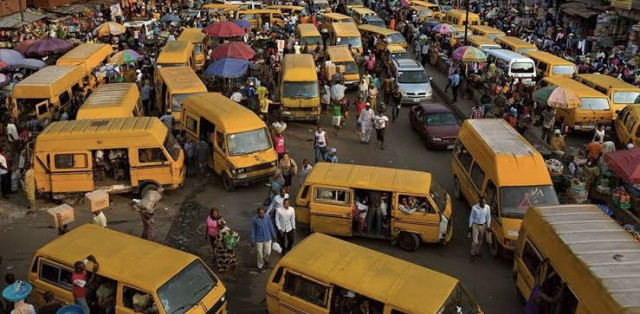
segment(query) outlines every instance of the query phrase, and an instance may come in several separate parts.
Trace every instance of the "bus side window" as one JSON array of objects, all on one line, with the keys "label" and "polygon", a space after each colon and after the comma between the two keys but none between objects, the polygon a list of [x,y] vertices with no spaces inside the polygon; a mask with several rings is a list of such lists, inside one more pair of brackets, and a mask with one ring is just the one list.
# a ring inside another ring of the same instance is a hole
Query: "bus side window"
[{"label": "bus side window", "polygon": [[492,214],[496,214],[497,215],[498,208],[496,195],[497,189],[494,183],[490,180],[488,180],[487,183],[484,194],[489,205],[491,209]]},{"label": "bus side window", "polygon": [[522,260],[525,265],[534,278],[538,276],[537,272],[538,272],[540,264],[542,263],[543,259],[539,252],[533,245],[530,241],[527,240],[524,245],[522,256]]},{"label": "bus side window", "polygon": [[471,179],[474,184],[478,189],[479,190],[481,190],[483,182],[484,182],[485,174],[484,172],[478,164],[477,162],[473,164],[470,175],[471,175]]},{"label": "bus side window", "polygon": [[327,299],[329,288],[321,284],[302,277],[302,276],[289,272],[285,273],[285,282],[283,288],[284,292],[320,307],[327,308]]},{"label": "bus side window", "polygon": [[465,171],[469,171],[470,166],[473,160],[472,156],[464,146],[461,141],[458,140],[458,141],[455,148],[455,154],[458,159],[462,164],[462,166]]},{"label": "bus side window", "polygon": [[167,161],[167,159],[163,152],[161,148],[143,148],[139,149],[139,161],[142,163],[146,163],[163,162]]}]

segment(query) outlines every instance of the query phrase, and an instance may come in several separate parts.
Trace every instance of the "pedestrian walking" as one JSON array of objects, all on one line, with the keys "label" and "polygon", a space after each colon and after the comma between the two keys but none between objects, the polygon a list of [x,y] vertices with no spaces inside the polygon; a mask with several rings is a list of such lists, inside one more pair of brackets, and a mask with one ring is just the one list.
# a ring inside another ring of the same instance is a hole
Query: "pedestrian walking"
[{"label": "pedestrian walking", "polygon": [[395,85],[393,89],[393,93],[392,112],[392,121],[394,121],[395,123],[396,118],[400,116],[399,115],[401,110],[402,102],[402,93],[399,87],[400,86]]},{"label": "pedestrian walking", "polygon": [[480,102],[476,102],[471,110],[470,117],[470,119],[480,119],[484,118],[484,107]]},{"label": "pedestrian walking", "polygon": [[101,227],[106,228],[107,226],[107,219],[105,215],[102,211],[103,210],[96,210],[92,212],[93,216],[93,224],[98,226]]},{"label": "pedestrian walking", "polygon": [[[71,276],[72,290],[72,295],[74,299],[74,303],[82,307],[85,314],[89,314],[90,310],[86,299],[87,287],[91,285],[99,268],[99,264],[95,258],[91,254],[83,261],[78,261],[74,263],[74,271]],[[93,264],[93,269],[89,276],[86,271],[86,266],[90,260]]]},{"label": "pedestrian walking", "polygon": [[543,117],[542,126],[541,139],[549,144],[551,140],[552,134],[552,129],[555,123],[555,109],[548,105],[542,113],[542,119]]},{"label": "pedestrian walking", "polygon": [[196,148],[193,140],[188,138],[185,142],[184,147],[187,169],[187,176],[191,176],[196,173],[196,161],[195,163]]},{"label": "pedestrian walking", "polygon": [[217,272],[225,272],[234,270],[238,264],[234,250],[236,248],[239,241],[239,237],[238,233],[229,228],[225,220],[221,218],[218,220],[219,230],[219,235],[216,239],[214,249],[214,264]]},{"label": "pedestrian walking", "polygon": [[485,202],[485,197],[480,195],[478,203],[472,206],[469,218],[469,232],[468,236],[472,239],[470,260],[472,263],[476,259],[481,256],[481,252],[482,244],[485,238],[485,233],[490,232],[491,216],[490,207]]},{"label": "pedestrian walking", "polygon": [[151,103],[152,105],[152,100],[151,96],[153,89],[151,85],[149,79],[145,80],[140,92],[140,98],[143,106],[144,114],[147,115],[151,115],[152,108]]},{"label": "pedestrian walking", "polygon": [[326,152],[326,149],[329,142],[329,138],[328,136],[321,126],[318,125],[315,133],[314,134],[314,148],[315,162],[322,161]]},{"label": "pedestrian walking", "polygon": [[0,185],[1,193],[3,198],[7,199],[9,198],[8,194],[11,193],[10,180],[10,168],[9,170],[7,159],[5,155],[7,150],[3,147],[0,147]]},{"label": "pedestrian walking", "polygon": [[197,164],[200,174],[208,174],[207,170],[208,168],[208,163],[212,156],[211,150],[208,144],[205,139],[205,135],[202,135],[196,146],[196,158]]},{"label": "pedestrian walking", "polygon": [[154,213],[156,204],[162,199],[162,187],[157,190],[152,190],[148,191],[140,201],[135,202],[134,209],[139,212],[143,226],[143,230],[141,238],[148,240],[153,241],[154,237]]},{"label": "pedestrian walking", "polygon": [[373,127],[373,119],[375,114],[371,107],[371,103],[366,103],[365,109],[361,113],[359,117],[359,122],[361,126],[361,131],[360,138],[362,144],[368,144],[370,139],[371,134]]},{"label": "pedestrian walking", "polygon": [[458,90],[460,82],[460,76],[458,72],[458,70],[455,70],[453,75],[451,78],[451,85],[453,98],[452,100],[454,103],[457,102],[458,92]]},{"label": "pedestrian walking", "polygon": [[59,309],[61,308],[61,305],[56,302],[54,293],[48,290],[44,292],[43,297],[45,304],[41,307],[40,308],[37,313],[40,314],[56,314]]},{"label": "pedestrian walking", "polygon": [[11,159],[16,159],[17,153],[18,155],[18,150],[19,136],[17,128],[15,124],[15,118],[11,117],[8,122],[6,126],[6,131],[8,143],[9,145],[10,155],[9,155]]},{"label": "pedestrian walking", "polygon": [[209,215],[207,215],[206,223],[207,227],[207,237],[213,250],[215,251],[215,243],[219,234],[219,230],[218,221],[221,217],[218,209],[214,207],[211,207]]},{"label": "pedestrian walking", "polygon": [[293,159],[285,152],[280,159],[278,163],[278,167],[280,170],[285,181],[284,187],[288,189],[292,186],[292,177],[296,175],[298,171],[298,167],[294,159]]},{"label": "pedestrian walking", "polygon": [[342,107],[340,103],[336,102],[334,102],[332,106],[332,121],[331,123],[334,127],[334,135],[338,135],[338,133],[341,127],[342,115]]},{"label": "pedestrian walking", "polygon": [[389,121],[388,117],[384,115],[384,114],[383,110],[379,110],[378,114],[374,118],[374,126],[376,130],[376,136],[377,140],[380,145],[381,150],[384,150],[385,136],[387,125]]},{"label": "pedestrian walking", "polygon": [[282,255],[284,255],[291,250],[294,241],[295,225],[295,212],[294,208],[290,206],[290,202],[288,198],[283,200],[283,206],[282,206],[276,210],[275,221],[276,226],[278,231],[278,241],[282,249]]},{"label": "pedestrian walking", "polygon": [[271,252],[272,241],[276,241],[276,233],[271,220],[268,216],[265,215],[265,210],[262,206],[257,209],[257,214],[253,216],[250,229],[250,236],[251,246],[256,248],[257,260],[257,265],[258,271],[263,272],[263,268],[265,264],[268,269]]},{"label": "pedestrian walking", "polygon": [[35,179],[35,174],[34,170],[32,166],[28,166],[28,170],[25,172],[23,180],[24,184],[24,191],[26,196],[29,201],[29,212],[33,212],[37,211],[35,192],[36,194]]}]

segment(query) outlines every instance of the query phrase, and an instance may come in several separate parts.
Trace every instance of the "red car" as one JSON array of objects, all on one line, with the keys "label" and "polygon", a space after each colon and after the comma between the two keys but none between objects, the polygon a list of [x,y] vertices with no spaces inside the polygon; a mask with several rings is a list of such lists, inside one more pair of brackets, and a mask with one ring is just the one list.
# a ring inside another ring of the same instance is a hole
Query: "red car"
[{"label": "red car", "polygon": [[452,110],[444,104],[436,103],[422,103],[411,108],[409,115],[410,121],[413,127],[425,140],[427,147],[440,148],[452,149],[457,138],[457,135],[461,125],[460,121]]}]

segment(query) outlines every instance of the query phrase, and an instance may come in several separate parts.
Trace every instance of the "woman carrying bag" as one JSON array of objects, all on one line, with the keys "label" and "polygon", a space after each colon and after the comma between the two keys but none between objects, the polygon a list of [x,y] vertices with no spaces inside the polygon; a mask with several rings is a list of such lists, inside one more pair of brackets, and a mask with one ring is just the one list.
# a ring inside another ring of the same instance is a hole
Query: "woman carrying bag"
[{"label": "woman carrying bag", "polygon": [[291,186],[292,182],[292,177],[296,175],[298,171],[297,165],[293,159],[287,154],[289,153],[284,153],[278,164],[278,167],[284,179],[284,186],[288,191]]}]

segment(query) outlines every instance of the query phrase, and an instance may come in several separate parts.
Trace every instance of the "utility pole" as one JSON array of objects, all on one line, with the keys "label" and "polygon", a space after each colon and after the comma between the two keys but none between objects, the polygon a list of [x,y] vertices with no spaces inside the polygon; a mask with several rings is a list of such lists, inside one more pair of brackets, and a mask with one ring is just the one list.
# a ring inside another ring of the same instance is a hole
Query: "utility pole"
[{"label": "utility pole", "polygon": [[25,22],[24,11],[23,4],[22,6],[22,1],[27,1],[25,0],[18,0],[20,15],[22,24],[23,23]]},{"label": "utility pole", "polygon": [[464,45],[467,45],[467,34],[468,28],[469,14],[470,4],[470,0],[466,0],[466,13],[465,24],[464,41]]}]

